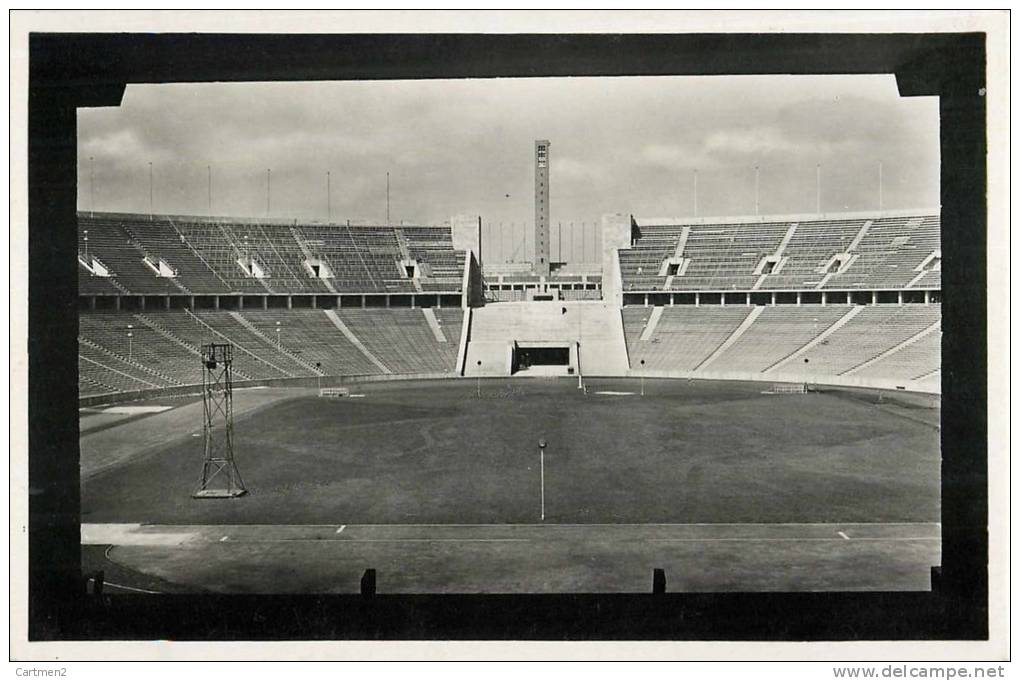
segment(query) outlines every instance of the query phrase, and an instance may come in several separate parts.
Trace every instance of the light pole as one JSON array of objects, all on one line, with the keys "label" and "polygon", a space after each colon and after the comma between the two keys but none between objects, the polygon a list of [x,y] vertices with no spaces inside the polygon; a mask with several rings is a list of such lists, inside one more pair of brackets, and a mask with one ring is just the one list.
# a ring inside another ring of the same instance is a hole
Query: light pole
[{"label": "light pole", "polygon": [[132,361],[133,357],[133,325],[129,324],[127,327],[128,331],[127,336],[129,348],[129,361]]},{"label": "light pole", "polygon": [[275,326],[276,330],[277,340],[278,347],[282,347],[281,344],[280,335],[281,327],[281,323],[280,321],[276,321]]},{"label": "light pole", "polygon": [[315,365],[317,372],[317,389],[321,394],[321,375],[322,377],[321,368],[321,362],[316,362]]},{"label": "light pole", "polygon": [[640,391],[642,398],[644,395],[644,375],[643,371],[645,363],[645,359],[641,359],[640,362],[642,368],[642,372],[640,378],[640,383],[641,387]]},{"label": "light pole", "polygon": [[86,261],[88,261],[88,230],[84,230],[84,253]]},{"label": "light pole", "polygon": [[539,440],[538,444],[540,452],[540,488],[541,510],[541,520],[545,521],[545,505],[544,482],[544,452],[547,444],[544,438]]},{"label": "light pole", "polygon": [[476,363],[479,368],[478,370],[479,372],[476,376],[476,388],[477,396],[480,400],[481,395],[480,388],[480,368],[482,363],[480,359]]},{"label": "light pole", "polygon": [[578,328],[576,352],[577,356],[577,363],[578,385],[577,387],[580,391],[584,389],[581,369],[580,346],[582,323],[583,305],[579,303],[577,308],[578,314]]}]

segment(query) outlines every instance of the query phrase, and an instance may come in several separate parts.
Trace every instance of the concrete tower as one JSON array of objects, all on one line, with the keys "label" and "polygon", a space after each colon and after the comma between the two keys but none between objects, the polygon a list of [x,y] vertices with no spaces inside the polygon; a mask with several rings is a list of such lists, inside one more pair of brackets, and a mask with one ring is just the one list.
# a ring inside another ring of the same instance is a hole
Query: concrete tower
[{"label": "concrete tower", "polygon": [[535,140],[535,231],[533,268],[535,273],[542,276],[548,276],[550,272],[549,173],[549,152],[550,142],[546,140]]}]

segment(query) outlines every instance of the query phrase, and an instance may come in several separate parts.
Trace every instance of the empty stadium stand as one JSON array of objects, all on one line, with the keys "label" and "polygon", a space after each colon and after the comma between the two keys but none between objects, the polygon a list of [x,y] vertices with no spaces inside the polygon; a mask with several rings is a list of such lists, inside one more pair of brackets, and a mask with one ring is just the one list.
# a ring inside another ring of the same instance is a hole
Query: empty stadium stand
[{"label": "empty stadium stand", "polygon": [[[252,294],[378,293],[434,291],[459,292],[463,287],[464,251],[454,251],[449,227],[433,226],[399,227],[286,223],[254,220],[242,221],[181,216],[80,213],[78,219],[81,294],[103,295]],[[411,278],[401,262],[413,261],[416,272]],[[97,275],[92,261],[97,261],[106,273]]]},{"label": "empty stadium stand", "polygon": [[[671,224],[662,221],[636,222],[636,235],[631,248],[619,250],[620,267],[626,291],[766,291],[822,289],[847,290],[890,290],[928,286],[937,289],[940,282],[937,270],[924,270],[932,255],[940,253],[939,217],[935,215],[889,215],[877,213],[872,218],[864,215],[827,218],[794,216],[787,220],[735,219],[717,223],[705,220]],[[680,264],[675,273],[669,273],[669,263]]]},{"label": "empty stadium stand", "polygon": [[[79,213],[79,395],[89,397],[189,387],[201,383],[200,346],[211,341],[234,343],[236,381],[317,380],[326,377],[497,375],[510,371],[508,346],[547,341],[570,345],[583,374],[598,375],[639,374],[893,387],[938,392],[941,379],[941,253],[938,215],[902,212],[773,218],[633,221],[631,246],[617,252],[624,306],[602,300],[602,271],[590,264],[576,270],[562,264],[547,277],[534,276],[522,263],[486,264],[484,276],[464,276],[473,259],[454,247],[451,227],[358,225],[98,213]],[[540,288],[560,299],[553,302],[523,302]],[[465,310],[471,299],[490,304]]]}]

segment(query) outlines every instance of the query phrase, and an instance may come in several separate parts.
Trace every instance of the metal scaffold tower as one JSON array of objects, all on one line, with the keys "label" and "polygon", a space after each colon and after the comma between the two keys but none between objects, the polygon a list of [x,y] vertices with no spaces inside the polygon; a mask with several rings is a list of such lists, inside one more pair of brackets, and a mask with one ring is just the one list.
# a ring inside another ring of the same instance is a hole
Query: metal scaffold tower
[{"label": "metal scaffold tower", "polygon": [[212,344],[202,345],[204,421],[203,425],[204,455],[201,484],[193,498],[230,498],[242,496],[247,492],[234,460],[233,440],[232,385],[232,344]]}]

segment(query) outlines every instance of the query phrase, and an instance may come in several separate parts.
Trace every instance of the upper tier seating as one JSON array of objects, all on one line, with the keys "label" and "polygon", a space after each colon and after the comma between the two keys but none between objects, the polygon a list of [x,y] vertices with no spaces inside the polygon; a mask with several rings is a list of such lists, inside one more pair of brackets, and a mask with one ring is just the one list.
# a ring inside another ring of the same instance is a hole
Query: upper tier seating
[{"label": "upper tier seating", "polygon": [[[618,251],[625,291],[689,291],[846,289],[892,290],[905,287],[917,277],[912,288],[939,288],[941,283],[938,271],[925,274],[919,267],[933,253],[940,249],[940,221],[938,216],[877,217],[870,220],[864,217],[727,224],[643,225],[638,227],[639,235],[630,248]],[[687,265],[673,277],[661,273],[666,260],[675,256],[680,245]],[[833,257],[848,252],[853,259],[848,267],[833,266]],[[758,269],[765,259],[776,254],[779,258],[774,271]]]},{"label": "upper tier seating", "polygon": [[[258,221],[226,221],[193,217],[149,216],[79,213],[79,255],[88,262],[95,258],[110,271],[111,277],[96,277],[81,265],[79,279],[81,294],[248,294],[432,292],[459,292],[463,288],[464,251],[454,251],[449,227],[405,227],[302,224]],[[411,280],[399,264],[409,258],[418,262],[418,280]],[[309,262],[325,261],[333,277],[317,277]],[[142,261],[147,258],[157,267],[162,260],[174,274],[161,277]],[[262,275],[252,275],[252,262]]]}]

